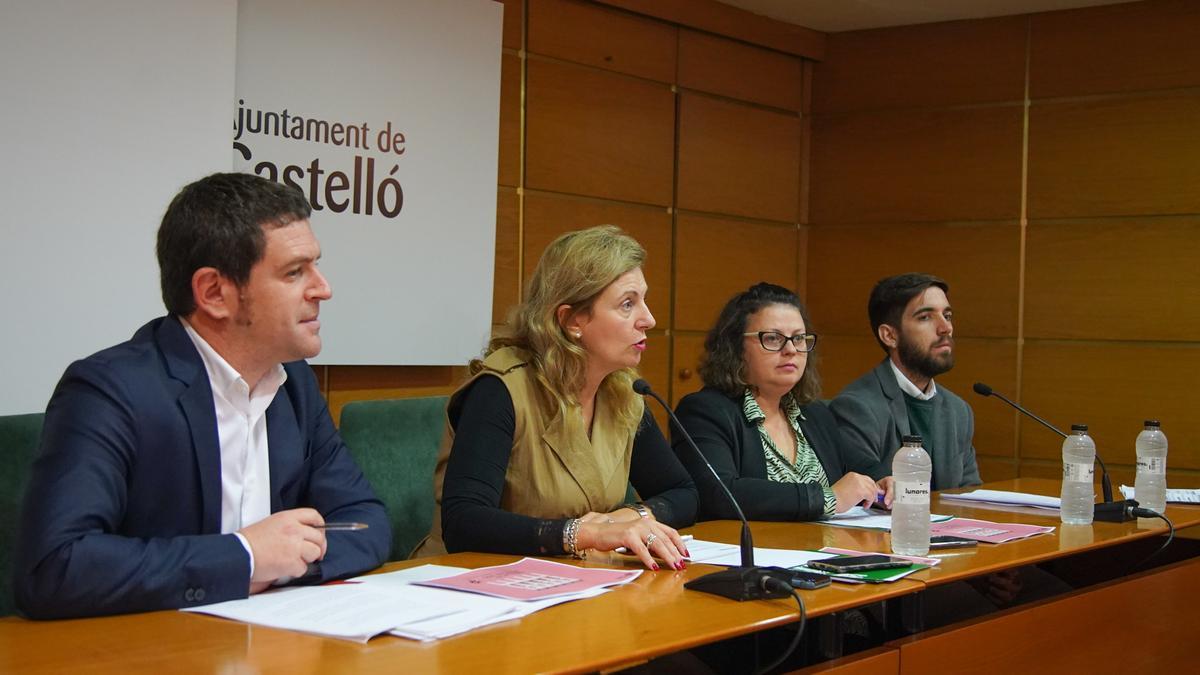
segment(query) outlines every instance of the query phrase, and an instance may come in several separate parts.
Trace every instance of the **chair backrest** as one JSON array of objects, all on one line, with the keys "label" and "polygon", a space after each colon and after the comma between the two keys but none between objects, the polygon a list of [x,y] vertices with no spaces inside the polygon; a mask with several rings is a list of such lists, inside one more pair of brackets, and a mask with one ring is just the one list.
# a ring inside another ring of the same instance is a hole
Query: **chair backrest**
[{"label": "chair backrest", "polygon": [[407,559],[431,529],[434,504],[433,476],[438,451],[445,424],[445,410],[448,396],[435,397],[351,402],[342,409],[339,432],[378,496],[384,502],[392,528],[393,538],[390,560]]},{"label": "chair backrest", "polygon": [[37,450],[43,423],[44,413],[0,416],[0,617],[15,613],[12,588],[12,566],[17,524],[24,492],[32,462]]}]

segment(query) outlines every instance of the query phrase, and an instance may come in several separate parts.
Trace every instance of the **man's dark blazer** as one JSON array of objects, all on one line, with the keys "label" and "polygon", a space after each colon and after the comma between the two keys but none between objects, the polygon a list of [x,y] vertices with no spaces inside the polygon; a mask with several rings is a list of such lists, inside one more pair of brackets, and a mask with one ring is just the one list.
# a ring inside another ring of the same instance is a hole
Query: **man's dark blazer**
[{"label": "man's dark blazer", "polygon": [[[832,402],[830,407],[842,431],[844,447],[853,452],[877,457],[889,476],[892,458],[901,445],[902,437],[911,434],[907,405],[889,361],[885,360],[845,388]],[[948,389],[939,385],[933,399],[932,438],[926,439],[926,448],[930,452],[933,469],[932,489],[938,490],[977,485],[981,483],[973,441],[973,411],[967,403]]]},{"label": "man's dark blazer", "polygon": [[[713,388],[706,387],[700,391],[684,397],[677,406],[676,413],[681,423],[738,501],[747,518],[752,520],[797,521],[821,519],[824,513],[824,492],[818,483],[791,484],[775,482],[768,479],[763,445],[758,427],[748,421],[743,410],[743,396],[731,397]],[[876,464],[870,457],[845,457],[841,454],[838,427],[827,407],[818,400],[801,407],[803,418],[798,424],[819,460],[831,486],[849,470],[867,474]],[[676,454],[692,476],[700,495],[700,520],[737,519],[736,514],[714,478],[677,431],[673,428],[672,443]]]},{"label": "man's dark blazer", "polygon": [[[162,317],[142,326],[130,340],[70,365],[60,381],[47,408],[40,450],[33,467],[20,521],[13,578],[17,608],[31,618],[59,618],[178,608],[247,597],[250,575],[249,556],[235,535],[221,535],[221,463],[213,395],[202,359],[178,318]],[[356,521],[370,524],[366,531],[328,532],[326,557],[301,581],[314,583],[370,570],[385,560],[390,546],[390,528],[384,509],[338,435],[309,366],[301,361],[285,364],[287,379],[266,411],[272,512],[310,506],[330,521]]]}]

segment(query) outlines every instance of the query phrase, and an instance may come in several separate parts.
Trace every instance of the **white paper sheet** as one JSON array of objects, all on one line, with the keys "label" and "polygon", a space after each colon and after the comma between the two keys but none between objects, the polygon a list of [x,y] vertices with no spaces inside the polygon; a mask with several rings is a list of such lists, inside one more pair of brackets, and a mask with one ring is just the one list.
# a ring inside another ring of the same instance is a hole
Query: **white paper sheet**
[{"label": "white paper sheet", "polygon": [[[891,514],[870,510],[857,505],[843,513],[834,516],[821,522],[831,525],[856,528],[890,531],[891,525]],[[952,515],[930,514],[930,522],[939,522],[951,519]]]},{"label": "white paper sheet", "polygon": [[[755,566],[775,566],[788,568],[802,565],[810,561],[834,557],[834,554],[803,550],[779,549],[755,547],[753,550]],[[741,564],[740,547],[736,545],[705,541],[695,539],[687,546],[692,554],[691,561],[700,563],[727,566],[736,566]]]},{"label": "white paper sheet", "polygon": [[356,583],[283,588],[251,596],[244,599],[186,608],[180,611],[207,614],[249,623],[363,642],[396,626],[448,614],[455,609],[382,588]]},{"label": "white paper sheet", "polygon": [[[1165,492],[1166,503],[1176,503],[1193,504],[1200,503],[1200,489],[1172,489],[1168,488]],[[1120,491],[1125,499],[1136,499],[1135,494],[1135,488],[1127,485],[1120,485]]]},{"label": "white paper sheet", "polygon": [[990,503],[1014,506],[1023,506],[1055,510],[1060,509],[1060,498],[1019,492],[981,489],[959,494],[941,494],[940,498],[946,500]]}]

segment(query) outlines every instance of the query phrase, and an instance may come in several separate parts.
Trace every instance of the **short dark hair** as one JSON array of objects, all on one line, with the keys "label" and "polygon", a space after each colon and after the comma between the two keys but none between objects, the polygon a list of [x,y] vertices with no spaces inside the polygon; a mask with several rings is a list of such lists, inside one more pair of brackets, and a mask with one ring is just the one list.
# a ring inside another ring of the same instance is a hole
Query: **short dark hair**
[{"label": "short dark hair", "polygon": [[[732,297],[721,311],[715,324],[705,338],[705,352],[698,370],[705,385],[716,389],[731,397],[743,395],[747,387],[744,349],[746,328],[749,317],[767,306],[778,304],[793,306],[799,311],[808,332],[814,331],[806,309],[797,294],[787,288],[766,282],[761,282]],[[801,406],[815,400],[820,396],[820,380],[816,365],[816,352],[808,352],[808,359],[803,376],[790,393]]]},{"label": "short dark hair", "polygon": [[947,282],[936,276],[923,273],[907,273],[882,279],[876,283],[870,294],[867,309],[873,335],[886,354],[890,350],[879,337],[878,326],[886,324],[899,329],[902,321],[904,309],[913,298],[923,293],[930,287],[936,286],[948,295],[950,290]]},{"label": "short dark hair", "polygon": [[179,316],[188,316],[197,309],[191,286],[194,272],[203,267],[213,267],[240,287],[248,282],[251,269],[265,254],[265,228],[285,226],[292,222],[309,218],[312,209],[300,190],[253,175],[242,173],[216,173],[187,185],[175,196],[164,215],[158,231],[156,248],[163,300],[168,313]]}]

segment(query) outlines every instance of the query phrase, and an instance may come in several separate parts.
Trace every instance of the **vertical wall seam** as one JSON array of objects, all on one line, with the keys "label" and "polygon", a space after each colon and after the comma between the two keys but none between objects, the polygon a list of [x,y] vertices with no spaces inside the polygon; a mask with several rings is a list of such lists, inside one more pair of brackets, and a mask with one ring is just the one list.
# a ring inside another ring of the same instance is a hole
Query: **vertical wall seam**
[{"label": "vertical wall seam", "polygon": [[[1017,344],[1016,371],[1016,394],[1018,402],[1023,400],[1024,338],[1026,269],[1028,212],[1029,136],[1030,112],[1030,84],[1032,40],[1032,17],[1026,17],[1026,33],[1021,155],[1021,170],[1019,232]],[[1014,429],[1013,455],[1016,460],[1016,469],[1019,477],[1021,464],[1020,439],[1020,418],[1014,411],[1012,416]]]}]

